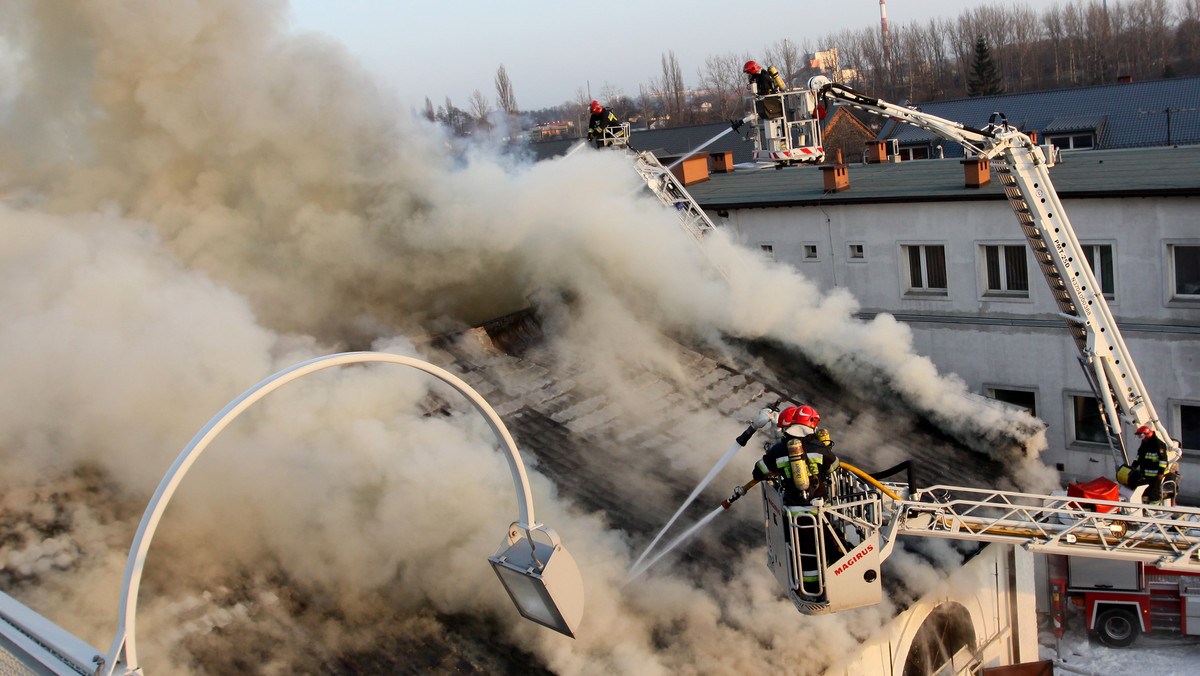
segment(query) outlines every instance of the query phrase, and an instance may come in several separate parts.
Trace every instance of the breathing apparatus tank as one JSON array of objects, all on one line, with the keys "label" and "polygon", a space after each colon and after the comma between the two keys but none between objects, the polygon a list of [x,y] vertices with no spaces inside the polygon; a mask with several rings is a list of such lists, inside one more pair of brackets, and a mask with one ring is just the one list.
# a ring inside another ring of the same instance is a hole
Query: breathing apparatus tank
[{"label": "breathing apparatus tank", "polygon": [[815,436],[821,443],[827,447],[833,446],[833,444],[828,430],[824,428],[818,428],[815,432]]},{"label": "breathing apparatus tank", "polygon": [[784,82],[776,68],[774,66],[770,66],[767,70],[768,74],[774,82],[781,92],[787,89]]},{"label": "breathing apparatus tank", "polygon": [[810,483],[810,479],[807,461],[804,454],[803,444],[800,439],[790,439],[787,445],[789,464],[793,483],[796,489],[803,491],[808,490]]}]

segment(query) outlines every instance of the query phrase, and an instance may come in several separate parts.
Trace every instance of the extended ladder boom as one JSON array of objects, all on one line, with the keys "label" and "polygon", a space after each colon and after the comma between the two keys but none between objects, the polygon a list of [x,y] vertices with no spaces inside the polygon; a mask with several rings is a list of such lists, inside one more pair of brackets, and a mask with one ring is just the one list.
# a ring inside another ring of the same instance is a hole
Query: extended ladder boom
[{"label": "extended ladder boom", "polygon": [[918,535],[1015,544],[1035,552],[1129,560],[1151,563],[1162,569],[1200,571],[1200,509],[1139,504],[1063,496],[1046,496],[1014,492],[935,485],[893,504],[893,535]]},{"label": "extended ladder boom", "polygon": [[1122,420],[1134,427],[1148,425],[1168,446],[1171,463],[1179,461],[1180,452],[1154,408],[1102,292],[1051,181],[1045,154],[1027,135],[1008,125],[1003,116],[995,113],[986,129],[976,129],[939,117],[863,95],[837,83],[822,86],[820,95],[868,112],[904,122],[961,144],[968,153],[990,160],[1022,228],[1035,259],[1044,276],[1075,341],[1105,420],[1110,446],[1128,463],[1121,425]]},{"label": "extended ladder boom", "polygon": [[659,199],[662,203],[676,211],[684,230],[698,242],[703,242],[704,236],[716,229],[712,222],[670,170],[662,165],[651,151],[634,152],[634,158],[636,169],[649,188]]}]

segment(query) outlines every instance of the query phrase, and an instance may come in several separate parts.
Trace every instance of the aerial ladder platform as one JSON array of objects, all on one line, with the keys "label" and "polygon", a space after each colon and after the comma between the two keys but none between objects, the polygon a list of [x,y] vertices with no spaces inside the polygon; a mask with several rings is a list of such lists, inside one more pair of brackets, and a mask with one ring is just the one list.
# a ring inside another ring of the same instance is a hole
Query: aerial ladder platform
[{"label": "aerial ladder platform", "polygon": [[[910,475],[906,483],[882,483],[898,467],[871,475],[844,463],[830,474],[829,499],[787,504],[781,477],[770,478],[761,486],[769,567],[801,613],[824,614],[877,603],[882,600],[881,567],[901,535],[1011,544],[1033,552],[1150,563],[1162,570],[1200,573],[1200,509],[1172,505],[1173,481],[1163,481],[1164,504],[1145,504],[1137,491],[1128,501],[1038,494],[942,485],[917,490]],[[1102,411],[1111,450],[1118,465],[1128,462],[1122,424],[1150,427],[1167,444],[1170,465],[1177,466],[1181,451],[1159,418],[1051,181],[1046,152],[996,112],[983,130],[873,98],[838,83],[825,83],[818,91],[822,101],[833,101],[930,131],[962,145],[966,154],[987,161],[1000,178],[1001,185],[1079,351],[1079,359]],[[746,487],[739,489],[723,506],[743,495]]]},{"label": "aerial ladder platform", "polygon": [[592,142],[598,147],[609,147],[622,150],[632,159],[638,174],[663,205],[675,212],[684,231],[700,246],[701,250],[722,276],[728,277],[727,273],[709,257],[703,246],[706,236],[716,230],[715,225],[675,175],[650,151],[637,151],[629,145],[630,132],[629,123],[620,125],[606,128],[601,135]]},{"label": "aerial ladder platform", "polygon": [[885,483],[846,463],[831,473],[830,498],[803,505],[785,505],[779,479],[762,483],[768,565],[799,611],[814,615],[838,612],[882,601],[881,564],[892,552],[898,536],[917,536],[1014,545],[1035,553],[1068,555],[1150,563],[1161,569],[1200,573],[1200,509],[1070,496],[1048,496],[1030,493],[941,485],[911,491],[911,483]]},{"label": "aerial ladder platform", "polygon": [[1107,439],[1118,466],[1130,462],[1121,423],[1127,423],[1133,429],[1144,425],[1154,430],[1157,437],[1167,444],[1170,464],[1177,465],[1182,453],[1155,410],[1105,298],[1052,183],[1046,153],[1025,134],[1010,125],[1002,114],[994,113],[985,129],[974,129],[963,124],[870,97],[838,83],[827,83],[820,88],[820,97],[921,128],[962,145],[966,154],[986,160],[996,173],[1038,265],[1078,348],[1080,363],[1098,401],[1106,430]]}]

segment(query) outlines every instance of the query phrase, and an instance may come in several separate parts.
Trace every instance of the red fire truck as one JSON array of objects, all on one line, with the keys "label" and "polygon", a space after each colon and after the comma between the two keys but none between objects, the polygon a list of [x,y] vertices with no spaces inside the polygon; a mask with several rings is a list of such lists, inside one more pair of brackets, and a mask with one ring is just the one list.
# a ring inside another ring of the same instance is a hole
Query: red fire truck
[{"label": "red fire truck", "polygon": [[1101,642],[1110,647],[1126,647],[1133,643],[1140,633],[1153,631],[1189,635],[1200,635],[1200,572],[1163,570],[1150,563],[1051,554],[1048,558],[1049,583],[1051,587],[1051,603],[1056,633],[1061,637],[1064,616],[1073,606],[1081,610],[1088,630],[1094,632]]}]

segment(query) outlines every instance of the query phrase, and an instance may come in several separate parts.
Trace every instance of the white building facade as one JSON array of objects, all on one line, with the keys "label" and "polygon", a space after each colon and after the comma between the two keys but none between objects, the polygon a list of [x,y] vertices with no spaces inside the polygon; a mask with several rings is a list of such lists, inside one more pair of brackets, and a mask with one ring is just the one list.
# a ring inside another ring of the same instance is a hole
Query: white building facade
[{"label": "white building facade", "polygon": [[[1075,346],[1007,201],[997,194],[995,199],[965,198],[970,188],[935,186],[924,197],[919,189],[853,200],[856,168],[850,167],[851,189],[842,195],[787,200],[788,206],[772,207],[761,199],[744,207],[730,201],[712,209],[710,198],[698,198],[742,243],[797,269],[824,289],[847,288],[859,301],[864,315],[889,312],[912,327],[915,351],[932,359],[940,371],[959,375],[974,392],[1027,407],[1048,424],[1049,447],[1042,460],[1059,470],[1065,482],[1112,476],[1114,458],[1105,440],[1094,399]],[[1059,192],[1079,241],[1083,244],[1159,416],[1184,448],[1180,493],[1185,503],[1200,500],[1200,264],[1200,201],[1184,191],[1087,190],[1085,162],[1103,162],[1100,152],[1072,159],[1079,189]],[[871,183],[916,165],[959,165],[952,160],[889,164],[869,176]],[[1196,153],[1192,181],[1200,185],[1200,153]],[[1126,429],[1129,454],[1136,452],[1138,440]],[[706,186],[691,189],[703,195]]]}]

